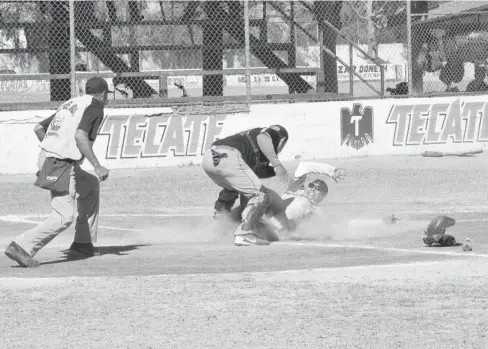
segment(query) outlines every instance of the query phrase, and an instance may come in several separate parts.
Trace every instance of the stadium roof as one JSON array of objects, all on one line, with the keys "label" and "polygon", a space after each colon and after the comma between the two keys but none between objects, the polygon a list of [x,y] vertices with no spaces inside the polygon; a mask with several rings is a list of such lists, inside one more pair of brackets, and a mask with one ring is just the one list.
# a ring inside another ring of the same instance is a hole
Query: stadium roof
[{"label": "stadium roof", "polygon": [[488,1],[465,1],[455,0],[453,1],[448,1],[440,2],[434,6],[429,5],[428,18],[422,21],[416,21],[412,24],[412,28],[420,30],[419,34],[423,32],[428,28],[451,29],[455,29],[461,33],[466,33],[472,31],[477,31],[488,26]]},{"label": "stadium roof", "polygon": [[488,1],[468,1],[454,0],[452,1],[443,1],[436,4],[435,8],[431,8],[428,13],[429,17],[437,17],[443,15],[447,15],[458,14],[461,12],[469,12],[484,11],[488,10]]}]

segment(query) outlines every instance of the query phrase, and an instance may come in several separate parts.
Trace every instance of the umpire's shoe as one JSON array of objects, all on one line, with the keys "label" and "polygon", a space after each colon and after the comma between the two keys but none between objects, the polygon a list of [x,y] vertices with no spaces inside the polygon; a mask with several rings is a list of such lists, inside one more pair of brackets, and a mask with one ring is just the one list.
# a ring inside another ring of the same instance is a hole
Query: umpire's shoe
[{"label": "umpire's shoe", "polygon": [[15,242],[13,240],[8,247],[4,251],[7,256],[11,259],[17,262],[21,267],[30,268],[39,267],[40,263],[36,260],[32,258],[33,257]]},{"label": "umpire's shoe", "polygon": [[73,242],[70,247],[69,250],[68,255],[69,257],[78,258],[87,258],[91,257],[100,256],[100,249],[96,248],[92,243]]},{"label": "umpire's shoe", "polygon": [[81,243],[73,242],[69,249],[68,255],[69,257],[78,258],[87,258],[91,257],[98,256],[100,255],[100,251],[98,248],[94,247],[92,243]]}]

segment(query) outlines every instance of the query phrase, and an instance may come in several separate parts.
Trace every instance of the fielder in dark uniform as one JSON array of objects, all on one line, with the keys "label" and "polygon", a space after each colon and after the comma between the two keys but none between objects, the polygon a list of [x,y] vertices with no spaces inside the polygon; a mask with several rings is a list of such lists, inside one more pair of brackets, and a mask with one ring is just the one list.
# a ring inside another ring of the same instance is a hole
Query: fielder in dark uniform
[{"label": "fielder in dark uniform", "polygon": [[277,176],[287,184],[290,177],[278,158],[278,154],[282,151],[288,140],[288,133],[286,129],[278,124],[265,128],[255,128],[215,141],[210,148],[204,154],[202,165],[205,172],[216,184],[223,188],[215,204],[215,210],[217,215],[223,212],[229,213],[238,197],[241,196],[241,206],[244,207],[242,214],[242,222],[234,233],[236,246],[263,245],[269,245],[269,241],[260,237],[256,230],[256,226],[270,204],[270,198],[260,179]]}]

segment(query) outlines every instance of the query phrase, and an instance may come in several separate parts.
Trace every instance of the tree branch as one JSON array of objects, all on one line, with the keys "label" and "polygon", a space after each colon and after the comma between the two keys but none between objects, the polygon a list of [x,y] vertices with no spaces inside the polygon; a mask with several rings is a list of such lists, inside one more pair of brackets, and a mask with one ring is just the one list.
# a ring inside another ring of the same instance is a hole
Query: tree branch
[{"label": "tree branch", "polygon": [[[368,19],[367,15],[362,15],[359,13],[359,9],[357,9],[355,5],[352,3],[348,3],[349,5],[353,10],[358,17],[362,19],[366,20]],[[360,1],[355,2],[358,3],[365,5],[363,6],[367,6],[364,2]]]},{"label": "tree branch", "polygon": [[388,3],[384,3],[379,10],[375,11],[374,10],[374,15],[375,15],[382,12],[386,6],[387,4]]}]

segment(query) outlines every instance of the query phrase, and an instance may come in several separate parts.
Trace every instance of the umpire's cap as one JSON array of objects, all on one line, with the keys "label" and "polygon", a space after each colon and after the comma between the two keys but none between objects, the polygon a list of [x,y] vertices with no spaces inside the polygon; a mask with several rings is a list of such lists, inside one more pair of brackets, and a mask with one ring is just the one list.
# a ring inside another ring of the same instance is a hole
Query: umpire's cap
[{"label": "umpire's cap", "polygon": [[85,88],[85,93],[88,94],[94,94],[107,92],[108,93],[113,93],[113,91],[109,91],[108,84],[105,79],[98,77],[92,77],[87,80]]}]

